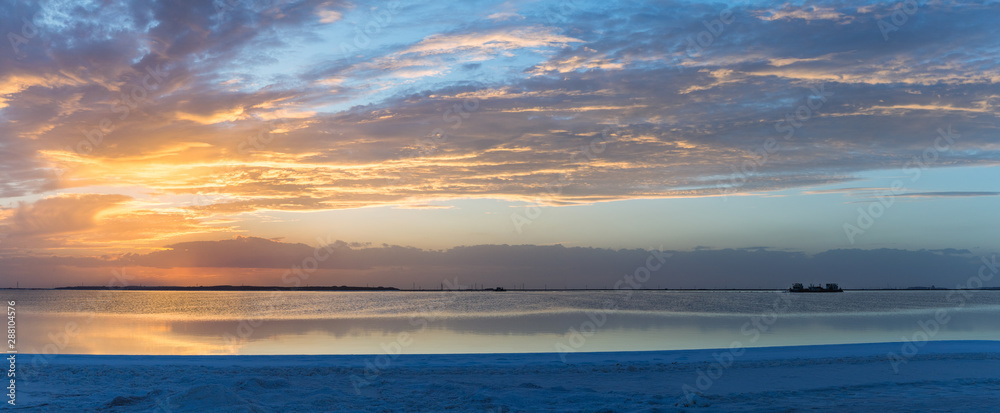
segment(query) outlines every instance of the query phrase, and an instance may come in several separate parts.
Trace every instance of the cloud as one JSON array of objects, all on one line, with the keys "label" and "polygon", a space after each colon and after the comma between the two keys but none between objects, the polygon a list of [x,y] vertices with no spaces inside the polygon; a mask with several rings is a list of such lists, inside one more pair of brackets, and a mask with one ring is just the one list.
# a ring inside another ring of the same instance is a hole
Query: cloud
[{"label": "cloud", "polygon": [[243,113],[243,108],[237,108],[230,111],[224,111],[203,115],[180,112],[176,113],[176,118],[180,120],[188,120],[203,124],[214,124],[222,122],[229,122],[237,120]]},{"label": "cloud", "polygon": [[613,70],[622,69],[625,65],[624,63],[615,61],[611,59],[595,56],[588,58],[578,56],[574,56],[560,61],[550,61],[535,67],[532,71],[536,73],[549,73],[553,72],[560,73],[564,73],[583,69],[584,70],[598,69],[605,70]]},{"label": "cloud", "polygon": [[489,27],[480,30],[430,34],[414,44],[405,46],[399,50],[352,67],[339,75],[349,74],[378,79],[409,79],[440,75],[449,72],[451,68],[526,53],[543,53],[548,50],[562,47],[581,40],[561,34],[555,28],[538,25],[529,26]]},{"label": "cloud", "polygon": [[406,288],[413,284],[437,285],[444,279],[458,278],[460,283],[504,286],[524,283],[531,288],[595,287],[608,288],[650,261],[656,269],[643,288],[786,288],[793,282],[815,283],[836,282],[847,288],[869,288],[941,285],[962,282],[979,269],[983,261],[966,250],[837,249],[811,255],[793,251],[777,251],[762,247],[739,249],[719,249],[701,248],[691,251],[665,251],[654,254],[645,250],[526,245],[481,245],[457,247],[441,251],[386,245],[374,247],[320,238],[315,246],[242,236],[227,240],[186,242],[169,245],[164,250],[103,259],[58,257],[0,258],[7,276],[19,275],[22,268],[50,268],[55,275],[45,277],[48,282],[78,285],[80,280],[72,278],[89,272],[108,274],[109,268],[123,268],[133,274],[150,274],[134,283],[169,285],[188,278],[191,271],[214,275],[208,279],[216,284],[286,285],[293,280],[314,285],[386,285]]},{"label": "cloud", "polygon": [[805,191],[806,194],[822,194],[841,193],[855,197],[866,197],[870,198],[883,197],[890,193],[892,197],[911,198],[924,198],[928,199],[947,198],[956,198],[979,197],[1000,196],[1000,192],[990,191],[931,191],[921,192],[897,193],[891,188],[857,187],[852,188],[841,188]]},{"label": "cloud", "polygon": [[906,197],[927,198],[938,198],[961,197],[970,197],[993,196],[1000,196],[1000,192],[978,191],[941,191],[939,192],[920,192],[900,194],[896,196]]},{"label": "cloud", "polygon": [[163,268],[184,267],[222,267],[245,268],[280,268],[300,264],[301,259],[311,255],[314,249],[304,244],[288,244],[260,238],[239,236],[229,240],[213,241],[196,241],[167,245],[167,249],[127,259],[129,264]]},{"label": "cloud", "polygon": [[189,214],[177,212],[157,211],[143,208],[143,203],[130,196],[113,194],[67,194],[41,199],[32,203],[23,202],[14,208],[0,209],[0,230],[7,235],[0,246],[0,255],[22,252],[33,249],[78,249],[110,253],[159,247],[164,240],[183,238],[190,235],[227,232],[228,228],[221,226],[205,226]]},{"label": "cloud", "polygon": [[487,16],[488,19],[501,21],[505,20],[518,19],[523,19],[525,17],[513,12],[497,12]]},{"label": "cloud", "polygon": [[4,222],[11,230],[11,235],[16,236],[38,237],[87,230],[97,226],[97,215],[132,198],[126,196],[117,195],[85,194],[87,195],[66,195],[43,199],[31,204],[21,203],[9,216]]},{"label": "cloud", "polygon": [[835,21],[848,20],[852,17],[847,16],[831,8],[826,8],[818,6],[800,7],[785,4],[782,8],[764,12],[760,12],[756,14],[757,18],[768,21],[779,20],[788,20],[797,19],[809,21],[816,20],[831,20]]},{"label": "cloud", "polygon": [[[633,199],[735,195],[853,181],[865,171],[900,167],[934,143],[937,129],[952,126],[963,136],[934,166],[995,165],[1000,153],[996,142],[1000,67],[994,32],[997,4],[927,4],[887,41],[875,29],[892,4],[860,10],[825,1],[809,7],[784,4],[732,6],[734,20],[695,53],[690,44],[720,12],[723,5],[681,2],[629,4],[582,3],[553,17],[554,3],[519,4],[514,8],[428,3],[408,5],[347,59],[339,51],[340,39],[356,34],[343,20],[370,12],[344,4],[306,0],[271,3],[244,2],[218,13],[209,1],[183,8],[156,1],[81,6],[66,14],[55,3],[0,4],[2,27],[21,27],[23,17],[39,27],[38,34],[14,53],[0,53],[0,197],[46,200],[64,191],[97,192],[129,188],[150,196],[147,203],[124,201],[102,210],[93,204],[57,226],[78,232],[60,239],[74,245],[100,245],[97,226],[116,225],[108,232],[148,247],[165,240],[137,225],[142,218],[183,238],[220,230],[199,223],[262,210],[308,211],[386,205],[421,205],[430,199],[493,198],[570,205]],[[833,93],[787,140],[777,127],[813,100],[814,86]],[[777,139],[778,149],[746,177],[734,172],[756,159],[767,139]],[[472,23],[439,19],[458,8],[480,18]],[[164,77],[161,82],[143,87],[151,69]]]},{"label": "cloud", "polygon": [[320,18],[320,22],[328,24],[341,20],[342,16],[340,12],[332,10],[320,10],[316,13]]},{"label": "cloud", "polygon": [[469,33],[433,35],[424,39],[400,53],[400,55],[414,54],[422,56],[446,53],[463,52],[481,52],[491,54],[507,50],[561,46],[581,40],[559,34],[552,28],[537,26],[532,27],[521,27],[498,29]]}]

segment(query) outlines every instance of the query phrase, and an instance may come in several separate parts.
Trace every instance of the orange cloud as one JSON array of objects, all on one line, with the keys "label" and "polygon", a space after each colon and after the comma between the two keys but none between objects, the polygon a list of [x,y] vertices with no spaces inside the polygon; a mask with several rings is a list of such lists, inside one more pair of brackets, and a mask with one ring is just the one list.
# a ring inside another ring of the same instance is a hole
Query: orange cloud
[{"label": "orange cloud", "polygon": [[32,204],[22,203],[15,209],[13,214],[5,222],[11,230],[11,236],[42,237],[59,234],[83,231],[97,227],[97,216],[104,211],[128,201],[131,197],[120,195],[86,194],[84,195],[62,195],[40,200]]},{"label": "orange cloud", "polygon": [[230,231],[227,227],[203,225],[196,215],[189,212],[144,209],[142,203],[129,196],[114,194],[73,194],[45,198],[32,203],[21,203],[18,207],[4,210],[2,224],[8,229],[9,235],[0,246],[4,249],[52,248],[85,251],[119,252],[158,248],[165,240],[182,239],[189,236]]}]

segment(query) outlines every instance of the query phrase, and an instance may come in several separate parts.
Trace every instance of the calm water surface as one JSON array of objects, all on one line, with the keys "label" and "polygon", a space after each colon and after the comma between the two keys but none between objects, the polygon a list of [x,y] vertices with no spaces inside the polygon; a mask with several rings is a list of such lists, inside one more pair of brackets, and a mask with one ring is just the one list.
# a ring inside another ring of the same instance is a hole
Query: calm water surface
[{"label": "calm water surface", "polygon": [[654,350],[728,347],[735,342],[743,346],[760,346],[878,342],[929,337],[934,340],[973,339],[1000,340],[1000,291],[851,291],[839,294],[793,294],[778,292],[589,291],[577,292],[202,292],[4,290],[3,301],[16,300],[19,345],[21,353],[102,354],[378,354],[396,351],[407,353],[466,353]]}]

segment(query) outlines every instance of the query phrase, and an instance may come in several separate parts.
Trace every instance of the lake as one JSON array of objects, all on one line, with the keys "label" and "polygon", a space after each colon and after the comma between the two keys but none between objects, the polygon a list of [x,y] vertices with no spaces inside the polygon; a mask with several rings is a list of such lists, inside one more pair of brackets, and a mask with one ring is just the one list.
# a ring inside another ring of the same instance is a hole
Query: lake
[{"label": "lake", "polygon": [[796,294],[774,291],[536,291],[478,292],[461,291],[321,292],[230,292],[3,290],[3,301],[16,300],[19,352],[24,353],[78,354],[149,354],[153,355],[286,354],[482,353],[660,350],[796,345],[968,339],[1000,340],[1000,291],[851,291],[833,294]]}]

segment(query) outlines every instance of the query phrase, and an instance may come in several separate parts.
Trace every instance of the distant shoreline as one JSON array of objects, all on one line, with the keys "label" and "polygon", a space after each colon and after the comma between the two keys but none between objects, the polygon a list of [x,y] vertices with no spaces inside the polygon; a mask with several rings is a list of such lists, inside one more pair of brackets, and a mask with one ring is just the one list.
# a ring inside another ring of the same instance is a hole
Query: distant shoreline
[{"label": "distant shoreline", "polygon": [[[429,289],[400,289],[395,287],[329,286],[288,287],[274,286],[242,286],[220,285],[218,286],[134,286],[118,287],[96,286],[73,286],[42,288],[17,288],[5,287],[0,290],[54,290],[77,291],[245,291],[382,291],[409,292],[550,292],[585,291],[623,291],[624,289],[594,288],[534,289],[507,289],[503,291],[496,291],[492,289],[459,289],[451,290]],[[631,291],[670,291],[674,292],[697,291],[737,292],[742,291],[754,292],[759,291],[773,291],[777,292],[788,291],[783,288],[684,288],[670,289],[627,289]],[[909,288],[894,288],[844,289],[845,292],[850,291],[957,291],[961,290],[978,291],[989,290],[998,291],[1000,287],[985,287],[977,289],[969,289],[913,287]]]}]

